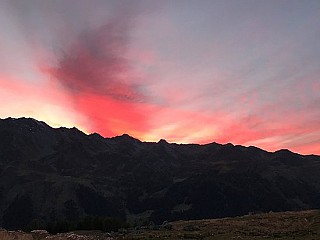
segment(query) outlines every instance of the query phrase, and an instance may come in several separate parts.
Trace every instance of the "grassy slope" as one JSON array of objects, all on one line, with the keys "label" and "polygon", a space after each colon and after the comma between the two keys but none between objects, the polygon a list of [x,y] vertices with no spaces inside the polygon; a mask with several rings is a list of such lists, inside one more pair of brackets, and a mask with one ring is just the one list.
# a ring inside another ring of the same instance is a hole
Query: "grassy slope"
[{"label": "grassy slope", "polygon": [[[73,232],[49,236],[45,239],[56,240],[117,240],[121,239],[134,240],[159,239],[196,239],[219,240],[225,240],[240,239],[244,240],[253,239],[270,239],[287,240],[291,239],[302,240],[320,240],[320,211],[314,211],[288,212],[273,213],[265,214],[249,215],[240,217],[219,219],[198,220],[190,221],[180,221],[169,223],[172,227],[172,230],[150,230],[146,229],[132,230],[125,234],[115,233],[108,234],[97,231],[77,231],[75,235]],[[34,239],[41,240],[45,238],[42,237],[32,237],[31,233],[0,231],[0,239],[3,240],[30,240]]]},{"label": "grassy slope", "polygon": [[[320,239],[320,211],[304,211],[300,212],[288,212],[250,215],[241,217],[218,219],[187,221],[180,221],[172,223],[174,229],[170,230],[153,231],[155,230],[142,230],[139,232],[133,232],[126,234],[125,239],[210,239],[214,240],[235,239],[279,239],[283,240],[292,239],[308,240],[315,239],[313,240]],[[185,226],[192,226],[190,231],[183,230],[187,227]]]}]

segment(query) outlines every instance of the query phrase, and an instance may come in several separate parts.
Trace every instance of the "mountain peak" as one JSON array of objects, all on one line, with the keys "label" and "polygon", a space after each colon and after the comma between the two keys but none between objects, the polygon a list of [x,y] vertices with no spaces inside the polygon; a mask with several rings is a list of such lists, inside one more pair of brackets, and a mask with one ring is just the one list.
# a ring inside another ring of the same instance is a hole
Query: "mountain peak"
[{"label": "mountain peak", "polygon": [[290,150],[286,149],[281,149],[274,152],[275,153],[292,153]]},{"label": "mountain peak", "polygon": [[7,117],[9,118],[1,119],[0,120],[1,120],[8,123],[8,124],[12,125],[16,125],[29,127],[34,128],[39,127],[37,128],[42,128],[51,127],[45,123],[45,122],[37,120],[33,118],[28,118],[24,117],[18,118]]},{"label": "mountain peak", "polygon": [[161,144],[169,144],[165,139],[161,139],[156,143]]},{"label": "mountain peak", "polygon": [[133,137],[128,134],[124,133],[124,134],[117,136],[111,138],[111,139],[116,140],[131,142],[138,142],[136,141],[140,142],[140,140]]}]

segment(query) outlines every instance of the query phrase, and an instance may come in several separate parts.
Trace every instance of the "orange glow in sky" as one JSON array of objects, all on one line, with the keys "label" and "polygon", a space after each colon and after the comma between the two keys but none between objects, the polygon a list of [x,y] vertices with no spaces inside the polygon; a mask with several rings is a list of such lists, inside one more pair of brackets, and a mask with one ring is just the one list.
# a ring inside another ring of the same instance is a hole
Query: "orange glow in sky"
[{"label": "orange glow in sky", "polygon": [[0,6],[0,92],[1,100],[0,117],[32,117],[46,122],[53,127],[76,127],[87,133],[98,132],[106,138],[126,133],[143,141],[158,141],[165,138],[168,142],[202,144],[212,142],[252,145],[271,151],[286,148],[302,154],[320,154],[320,50],[318,42],[320,35],[320,1],[297,2],[288,5],[278,1],[253,2],[247,1],[185,1],[147,1],[143,0],[121,1],[31,1],[1,1]]}]

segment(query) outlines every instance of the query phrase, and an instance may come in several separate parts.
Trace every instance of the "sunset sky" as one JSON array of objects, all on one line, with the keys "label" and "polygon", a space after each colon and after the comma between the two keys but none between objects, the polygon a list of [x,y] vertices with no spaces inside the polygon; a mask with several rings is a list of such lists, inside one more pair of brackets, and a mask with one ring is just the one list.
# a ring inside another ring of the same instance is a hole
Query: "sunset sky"
[{"label": "sunset sky", "polygon": [[97,132],[106,138],[126,133],[143,141],[157,141],[165,138],[168,142],[187,143],[207,143],[211,142],[240,144],[247,146],[252,145],[271,151],[286,148],[302,154],[320,154],[320,0],[170,0],[46,0],[0,0],[0,118],[13,117],[32,117],[46,122],[53,127],[76,127],[87,133]]}]

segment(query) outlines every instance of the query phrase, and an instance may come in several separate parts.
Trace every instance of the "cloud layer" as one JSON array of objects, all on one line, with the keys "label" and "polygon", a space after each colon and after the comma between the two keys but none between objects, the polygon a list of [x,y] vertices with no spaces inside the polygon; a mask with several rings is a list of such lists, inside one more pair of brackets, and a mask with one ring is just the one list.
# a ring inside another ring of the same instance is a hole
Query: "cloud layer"
[{"label": "cloud layer", "polygon": [[302,153],[320,153],[320,99],[319,90],[320,48],[318,42],[320,35],[320,5],[318,1],[303,3],[299,1],[281,2],[277,1],[259,2],[246,1],[236,2],[202,1],[146,1],[142,0],[124,1],[42,1],[38,0],[22,1],[13,0],[0,2],[0,49],[2,53],[0,60],[0,92],[3,97],[10,100],[8,105],[0,110],[0,116],[30,116],[45,120],[54,125],[75,125],[87,132],[98,132],[107,137],[127,133],[143,140],[154,141],[164,138],[169,141],[186,143],[231,142],[235,144],[254,145],[273,151],[284,147]]}]

